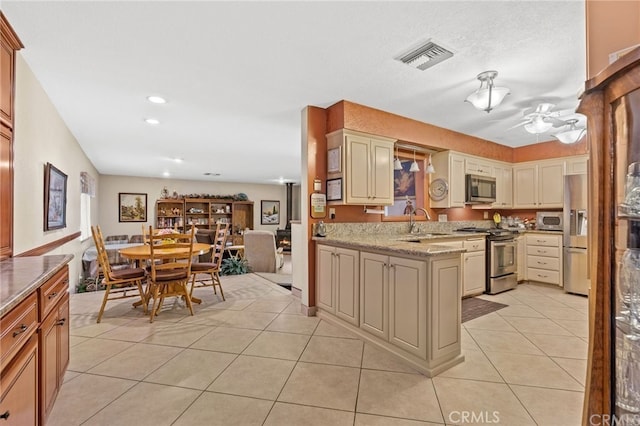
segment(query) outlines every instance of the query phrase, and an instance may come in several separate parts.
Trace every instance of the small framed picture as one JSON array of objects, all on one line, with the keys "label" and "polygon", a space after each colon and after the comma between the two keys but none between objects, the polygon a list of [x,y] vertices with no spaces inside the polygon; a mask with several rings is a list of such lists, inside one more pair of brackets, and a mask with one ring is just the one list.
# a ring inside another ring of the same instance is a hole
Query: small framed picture
[{"label": "small framed picture", "polygon": [[280,201],[272,200],[261,200],[261,225],[278,225],[280,222]]},{"label": "small framed picture", "polygon": [[341,172],[341,147],[336,147],[338,148],[328,149],[327,166],[327,173]]},{"label": "small framed picture", "polygon": [[326,181],[327,201],[336,201],[342,199],[342,178],[338,178],[336,179],[329,179]]},{"label": "small framed picture", "polygon": [[147,193],[119,193],[119,222],[147,222]]},{"label": "small framed picture", "polygon": [[45,166],[44,187],[44,231],[66,228],[66,212],[67,190],[67,175],[48,162]]}]

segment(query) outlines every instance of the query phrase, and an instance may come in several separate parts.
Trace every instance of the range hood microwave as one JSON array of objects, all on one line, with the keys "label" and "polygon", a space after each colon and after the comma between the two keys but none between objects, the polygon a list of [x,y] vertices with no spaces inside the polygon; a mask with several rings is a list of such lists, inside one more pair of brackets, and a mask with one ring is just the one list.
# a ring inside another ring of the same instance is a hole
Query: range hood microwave
[{"label": "range hood microwave", "polygon": [[467,174],[466,177],[466,183],[465,187],[466,191],[465,204],[481,204],[494,203],[496,200],[496,179],[492,177]]}]

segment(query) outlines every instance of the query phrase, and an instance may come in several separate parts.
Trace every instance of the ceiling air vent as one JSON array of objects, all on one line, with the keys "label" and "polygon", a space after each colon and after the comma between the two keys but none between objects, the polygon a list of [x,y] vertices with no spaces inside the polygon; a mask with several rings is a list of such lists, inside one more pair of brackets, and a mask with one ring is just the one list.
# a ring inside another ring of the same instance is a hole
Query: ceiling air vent
[{"label": "ceiling air vent", "polygon": [[395,58],[396,59],[408,65],[421,70],[425,70],[453,56],[453,52],[452,52],[430,40]]}]

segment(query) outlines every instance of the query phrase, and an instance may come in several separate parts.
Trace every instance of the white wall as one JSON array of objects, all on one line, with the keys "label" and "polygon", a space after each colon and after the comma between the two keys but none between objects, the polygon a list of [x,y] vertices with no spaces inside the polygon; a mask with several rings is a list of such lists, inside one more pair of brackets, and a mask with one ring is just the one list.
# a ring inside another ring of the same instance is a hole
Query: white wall
[{"label": "white wall", "polygon": [[[132,235],[141,233],[141,222],[131,223],[119,223],[118,202],[120,192],[137,193],[147,193],[147,222],[143,223],[147,227],[154,224],[155,216],[155,204],[161,193],[162,189],[166,186],[170,194],[175,191],[179,194],[200,194],[225,195],[244,193],[248,196],[249,200],[254,202],[254,229],[260,229],[274,231],[285,227],[286,195],[286,185],[233,183],[183,180],[106,175],[102,175],[100,179],[100,188],[98,194],[100,209],[98,223],[101,227],[104,235],[118,235],[123,234]],[[260,200],[279,200],[281,210],[280,225],[260,225]]]},{"label": "white wall", "polygon": [[[19,52],[16,56],[16,74],[14,150],[14,256],[24,252],[62,238],[80,230],[80,172],[85,171],[92,175],[98,183],[99,176],[95,168],[86,156],[58,113],[27,64]],[[44,232],[44,166],[48,161],[68,176],[67,181],[66,228]],[[81,255],[91,238],[83,243],[76,239],[47,254],[72,254],[76,257],[70,264],[70,287],[74,289],[81,270]],[[97,221],[99,205],[95,197],[92,201],[92,221]]]}]

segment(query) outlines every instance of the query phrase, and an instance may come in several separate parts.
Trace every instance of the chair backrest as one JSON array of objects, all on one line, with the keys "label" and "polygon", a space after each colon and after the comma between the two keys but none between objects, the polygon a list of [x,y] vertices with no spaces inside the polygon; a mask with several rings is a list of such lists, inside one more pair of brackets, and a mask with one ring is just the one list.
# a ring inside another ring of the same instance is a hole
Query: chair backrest
[{"label": "chair backrest", "polygon": [[129,243],[138,243],[143,244],[144,242],[144,236],[142,235],[132,235],[129,240]]},{"label": "chair backrest", "polygon": [[152,227],[149,227],[150,248],[151,256],[151,280],[155,282],[157,272],[164,270],[171,270],[179,275],[181,271],[186,273],[186,278],[189,277],[191,268],[194,236],[195,229],[193,228],[187,233],[179,233],[159,235],[154,234]]},{"label": "chair backrest", "polygon": [[229,223],[218,223],[216,227],[214,240],[212,250],[212,256],[211,263],[214,264],[216,269],[220,269],[223,258],[224,251],[226,246],[226,241],[228,236],[228,232],[230,225]]},{"label": "chair backrest", "polygon": [[102,232],[99,226],[92,226],[91,229],[92,235],[96,249],[97,253],[97,257],[100,267],[106,279],[110,279],[111,270],[111,266],[109,261],[107,252]]},{"label": "chair backrest", "polygon": [[275,242],[275,236],[271,231],[253,230],[247,230],[244,234],[244,255],[252,272],[276,272],[277,254],[277,250]]}]

